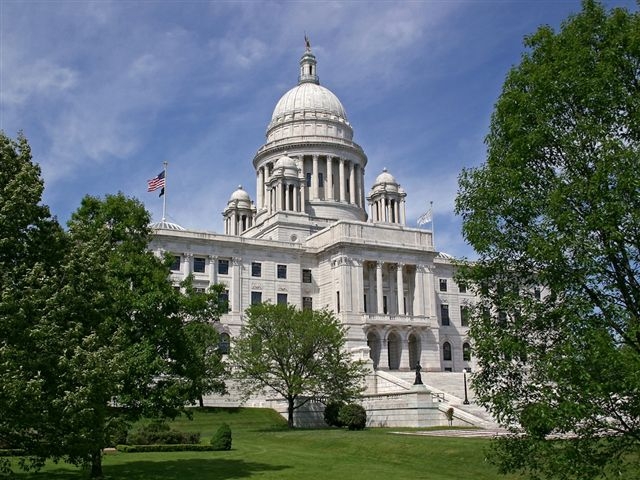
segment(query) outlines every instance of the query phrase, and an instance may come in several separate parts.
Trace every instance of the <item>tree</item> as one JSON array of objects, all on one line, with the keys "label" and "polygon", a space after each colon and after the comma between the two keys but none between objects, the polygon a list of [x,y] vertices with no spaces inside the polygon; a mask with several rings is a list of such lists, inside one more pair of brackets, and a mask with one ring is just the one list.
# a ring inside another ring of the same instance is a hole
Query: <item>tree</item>
[{"label": "tree", "polygon": [[513,435],[497,441],[493,457],[502,471],[525,471],[533,478],[590,479],[615,470],[621,472],[632,463],[637,464],[640,439],[640,205],[640,14],[617,9],[607,12],[596,1],[584,1],[582,12],[566,20],[558,33],[545,26],[524,41],[529,50],[508,75],[492,116],[486,164],[461,172],[455,210],[463,218],[463,234],[479,255],[478,261],[460,269],[460,280],[472,284],[480,297],[472,316],[470,333],[479,368],[472,378],[477,397]]},{"label": "tree", "polygon": [[[53,291],[47,279],[57,271],[60,255],[66,249],[64,235],[56,220],[52,218],[47,207],[40,203],[44,187],[39,168],[32,160],[30,147],[25,137],[20,134],[15,142],[0,131],[0,413],[0,447],[9,446],[31,452],[38,450],[43,429],[43,411],[41,402],[46,380],[40,373],[46,369],[49,358],[33,355],[39,349],[39,335],[24,334],[36,330],[38,317]],[[33,456],[22,460],[22,466],[26,469],[40,465],[42,460]],[[0,458],[0,473],[8,473],[10,465],[6,458]]]},{"label": "tree", "polygon": [[234,343],[231,355],[232,369],[240,382],[241,387],[247,395],[268,389],[275,391],[288,402],[288,424],[291,429],[294,425],[294,411],[311,400],[323,400],[330,399],[343,400],[355,398],[362,392],[364,372],[363,363],[352,360],[350,354],[345,350],[346,328],[341,325],[333,313],[327,310],[299,310],[293,305],[256,304],[247,309],[246,321]]},{"label": "tree", "polygon": [[[38,468],[48,458],[91,466],[91,477],[102,476],[101,453],[128,423],[142,416],[172,417],[205,392],[225,390],[220,377],[205,379],[201,376],[221,374],[220,357],[206,342],[213,327],[208,322],[219,318],[218,288],[200,297],[187,284],[185,296],[174,288],[168,277],[170,258],[158,258],[147,250],[151,232],[148,227],[150,216],[139,202],[118,194],[101,199],[86,197],[69,222],[69,232],[64,232],[40,202],[43,186],[38,166],[32,162],[28,143],[21,135],[16,142],[0,133],[0,356],[0,446],[20,449],[25,456],[20,465],[23,469]],[[0,457],[0,472],[8,473],[12,464]],[[196,329],[202,337],[196,342],[192,335]]]}]

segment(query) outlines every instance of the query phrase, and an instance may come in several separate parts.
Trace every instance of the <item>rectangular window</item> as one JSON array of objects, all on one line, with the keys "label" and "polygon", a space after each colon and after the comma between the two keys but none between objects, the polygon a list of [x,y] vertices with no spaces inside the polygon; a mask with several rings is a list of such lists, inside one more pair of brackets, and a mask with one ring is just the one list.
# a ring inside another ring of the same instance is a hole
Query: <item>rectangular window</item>
[{"label": "rectangular window", "polygon": [[170,267],[170,270],[173,271],[180,271],[181,256],[174,256],[173,259],[173,261]]},{"label": "rectangular window", "polygon": [[447,292],[447,279],[440,279],[439,282],[439,288],[441,292]]},{"label": "rectangular window", "polygon": [[277,267],[277,278],[280,279],[286,279],[287,277],[287,266],[285,265],[278,264]]},{"label": "rectangular window", "polygon": [[363,310],[366,314],[367,312],[367,296],[368,295],[364,294],[363,305]]},{"label": "rectangular window", "polygon": [[313,306],[312,297],[303,297],[302,300],[303,306],[303,310],[312,310],[313,308]]},{"label": "rectangular window", "polygon": [[318,175],[319,185],[320,188],[324,187],[324,180],[323,173],[319,173]]},{"label": "rectangular window", "polygon": [[309,171],[307,174],[306,172],[306,185],[307,187],[311,187],[311,181],[312,175]]},{"label": "rectangular window", "polygon": [[204,295],[206,291],[206,289],[201,287],[194,287],[194,293],[198,295]]},{"label": "rectangular window", "polygon": [[303,269],[302,272],[302,282],[305,283],[312,283],[312,274],[310,269]]},{"label": "rectangular window", "polygon": [[252,262],[252,268],[251,273],[252,271],[252,277],[261,277],[261,263],[259,262]]},{"label": "rectangular window", "polygon": [[201,257],[194,257],[193,264],[193,269],[194,273],[204,273],[205,271],[205,258]]},{"label": "rectangular window", "polygon": [[[220,293],[219,300],[219,302],[222,306],[222,311],[227,311],[227,312],[231,311],[231,308],[229,300],[229,290],[227,289]],[[226,304],[226,309],[225,307]]]},{"label": "rectangular window", "polygon": [[340,292],[338,291],[337,290],[336,295],[337,313],[340,313]]},{"label": "rectangular window", "polygon": [[229,269],[229,260],[225,259],[219,259],[218,262],[218,274],[224,275],[228,275]]},{"label": "rectangular window", "polygon": [[288,295],[285,293],[278,293],[277,296],[277,304],[281,304],[286,305],[288,302]]},{"label": "rectangular window", "polygon": [[466,327],[469,325],[469,321],[470,311],[468,306],[460,306],[461,326]]},{"label": "rectangular window", "polygon": [[450,325],[449,310],[449,305],[445,304],[442,304],[440,309],[441,311],[441,325],[446,326]]},{"label": "rectangular window", "polygon": [[254,305],[262,303],[262,292],[258,291],[252,291],[251,294],[251,304]]},{"label": "rectangular window", "polygon": [[388,313],[388,308],[387,297],[385,294],[383,297],[383,313],[386,314]]},{"label": "rectangular window", "polygon": [[539,288],[535,288],[534,291],[534,298],[537,300],[541,300],[541,292]]},{"label": "rectangular window", "polygon": [[459,283],[458,288],[459,286],[459,292],[462,293],[467,293],[467,285],[464,283]]}]

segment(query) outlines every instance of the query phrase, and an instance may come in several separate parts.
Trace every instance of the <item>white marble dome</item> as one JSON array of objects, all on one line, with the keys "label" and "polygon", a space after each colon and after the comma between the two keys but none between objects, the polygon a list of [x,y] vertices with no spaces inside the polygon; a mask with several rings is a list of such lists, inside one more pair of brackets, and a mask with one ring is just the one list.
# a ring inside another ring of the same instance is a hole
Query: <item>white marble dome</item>
[{"label": "white marble dome", "polygon": [[275,169],[283,169],[283,173],[286,175],[290,175],[297,176],[298,174],[298,167],[295,160],[285,154],[279,158],[275,165]]},{"label": "white marble dome", "polygon": [[243,188],[240,184],[237,189],[233,192],[230,198],[228,203],[236,203],[237,201],[239,207],[246,207],[251,208],[251,201],[250,196]]},{"label": "white marble dome", "polygon": [[398,192],[401,190],[403,191],[393,175],[389,173],[385,167],[382,173],[377,176],[372,188],[373,191],[383,190],[390,191]]},{"label": "white marble dome", "polygon": [[303,83],[294,87],[284,94],[275,106],[272,116],[272,123],[287,119],[288,116],[293,118],[293,114],[312,112],[323,114],[328,114],[332,119],[347,122],[347,115],[345,109],[336,95],[326,88],[320,85],[313,83]]}]

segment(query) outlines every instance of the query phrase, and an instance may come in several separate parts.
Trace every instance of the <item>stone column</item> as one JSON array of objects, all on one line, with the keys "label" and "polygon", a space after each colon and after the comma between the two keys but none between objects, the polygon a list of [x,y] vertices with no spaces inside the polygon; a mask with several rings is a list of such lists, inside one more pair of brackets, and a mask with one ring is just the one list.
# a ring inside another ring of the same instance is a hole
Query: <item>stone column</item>
[{"label": "stone column", "polygon": [[404,290],[403,275],[403,271],[404,263],[398,263],[397,268],[397,281],[396,279],[397,287],[398,315],[407,315],[404,307]]},{"label": "stone column", "polygon": [[425,265],[426,278],[425,293],[425,302],[426,306],[425,310],[426,314],[435,319],[436,314],[435,307],[435,296],[434,277],[432,269]]},{"label": "stone column", "polygon": [[209,272],[209,282],[210,286],[216,284],[217,282],[217,262],[218,256],[214,255],[210,255],[208,256],[209,266],[208,264]]},{"label": "stone column", "polygon": [[424,281],[424,265],[417,264],[416,267],[415,279],[414,298],[414,314],[418,316],[425,316],[424,293],[425,288]]},{"label": "stone column", "polygon": [[182,270],[184,273],[184,277],[186,277],[192,273],[192,262],[193,254],[191,253],[183,253],[182,262],[184,267]]},{"label": "stone column", "polygon": [[354,170],[355,174],[355,185],[356,183],[355,192],[355,204],[363,208],[363,204],[361,200],[362,194],[362,185],[360,172],[362,168],[358,165],[356,165]]},{"label": "stone column", "polygon": [[306,196],[306,184],[304,180],[300,183],[300,212],[305,212]]},{"label": "stone column", "polygon": [[406,208],[406,203],[404,199],[401,200],[400,211],[400,224],[402,225],[406,225],[406,211],[405,206]]},{"label": "stone column", "polygon": [[350,161],[349,176],[349,188],[350,192],[349,199],[349,203],[354,204],[356,204],[356,200],[355,173],[355,166],[353,161]]},{"label": "stone column", "polygon": [[256,191],[257,197],[256,202],[257,200],[257,209],[259,210],[263,208],[263,204],[264,182],[264,167],[260,167],[257,172],[257,180]]},{"label": "stone column", "polygon": [[382,272],[383,262],[378,261],[376,264],[376,287],[377,309],[377,314],[383,314],[384,310],[383,299],[383,283]]},{"label": "stone column", "polygon": [[289,210],[290,200],[290,196],[289,185],[283,182],[283,184],[285,191],[285,205],[284,210]]},{"label": "stone column", "polygon": [[360,259],[352,259],[351,275],[352,295],[352,311],[360,314],[364,312],[364,288],[363,265],[363,261]]},{"label": "stone column", "polygon": [[326,167],[327,175],[325,187],[325,200],[334,200],[333,177],[333,157],[328,154],[326,162]]},{"label": "stone column", "polygon": [[374,299],[375,297],[375,273],[370,262],[367,267],[368,275],[368,289],[367,310],[369,314],[374,313],[374,309],[375,303]]},{"label": "stone column", "polygon": [[345,200],[345,162],[344,158],[340,158],[339,161],[339,183],[340,181],[339,190],[340,195],[339,198],[340,202],[344,202]]},{"label": "stone column", "polygon": [[401,223],[399,218],[399,204],[397,200],[394,200],[393,204],[394,212],[394,217],[395,223]]},{"label": "stone column", "polygon": [[319,182],[318,159],[318,155],[312,155],[312,193],[311,195],[312,199],[317,200],[319,197]]},{"label": "stone column", "polygon": [[295,212],[299,212],[299,188],[298,186],[294,186],[293,191],[293,197],[294,206],[293,204],[294,210]]},{"label": "stone column", "polygon": [[360,170],[359,178],[360,180],[360,205],[364,208],[366,202],[365,199],[365,169],[361,165]]},{"label": "stone column", "polygon": [[232,257],[232,266],[231,293],[230,297],[231,305],[231,312],[238,313],[242,311],[241,300],[241,258],[237,257]]}]

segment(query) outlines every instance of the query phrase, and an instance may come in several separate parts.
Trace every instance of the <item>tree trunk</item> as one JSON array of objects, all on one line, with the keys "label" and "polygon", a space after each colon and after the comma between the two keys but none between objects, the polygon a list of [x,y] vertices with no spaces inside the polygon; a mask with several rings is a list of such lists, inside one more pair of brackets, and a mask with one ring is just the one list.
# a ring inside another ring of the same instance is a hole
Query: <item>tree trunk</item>
[{"label": "tree trunk", "polygon": [[101,461],[102,459],[102,455],[100,450],[96,450],[91,455],[91,470],[90,477],[96,479],[103,478],[102,465]]},{"label": "tree trunk", "polygon": [[290,428],[294,428],[294,416],[293,418],[294,410],[294,404],[295,400],[293,397],[289,397],[288,400],[288,427]]},{"label": "tree trunk", "polygon": [[203,397],[201,394],[199,397],[199,405],[201,408],[204,407]]}]

